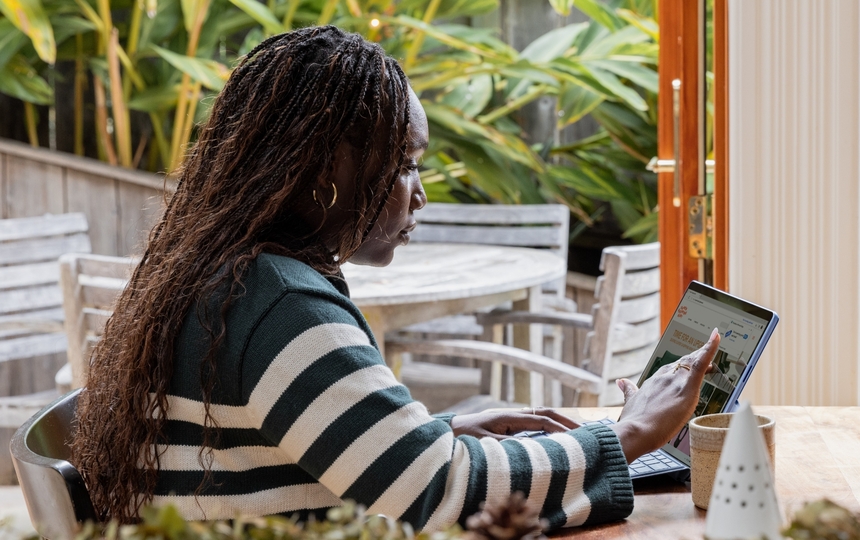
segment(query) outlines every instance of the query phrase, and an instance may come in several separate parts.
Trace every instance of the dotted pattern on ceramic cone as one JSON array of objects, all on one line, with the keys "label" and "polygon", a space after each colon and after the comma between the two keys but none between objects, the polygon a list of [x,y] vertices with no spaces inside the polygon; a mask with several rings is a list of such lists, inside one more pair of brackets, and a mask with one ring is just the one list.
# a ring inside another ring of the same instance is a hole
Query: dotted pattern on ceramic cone
[{"label": "dotted pattern on ceramic cone", "polygon": [[740,465],[733,467],[729,465],[724,466],[725,473],[722,479],[714,486],[710,502],[711,505],[720,504],[730,505],[735,504],[743,509],[751,508],[755,505],[763,509],[767,504],[778,505],[774,490],[771,485],[772,477],[761,483],[761,469],[766,465],[762,463],[757,463],[752,466],[752,470],[748,470],[748,466]]}]

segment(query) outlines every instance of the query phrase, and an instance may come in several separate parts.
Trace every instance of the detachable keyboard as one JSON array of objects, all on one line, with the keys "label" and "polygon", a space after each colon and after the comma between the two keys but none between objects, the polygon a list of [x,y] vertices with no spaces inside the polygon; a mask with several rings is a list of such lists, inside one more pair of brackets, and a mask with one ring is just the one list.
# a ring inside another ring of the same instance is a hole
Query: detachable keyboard
[{"label": "detachable keyboard", "polygon": [[[629,473],[631,478],[648,476],[687,469],[685,465],[674,459],[664,452],[659,450],[645,454],[629,464]],[[605,425],[613,425],[615,422],[607,418],[590,422],[586,422],[586,424],[592,424],[597,423]]]}]

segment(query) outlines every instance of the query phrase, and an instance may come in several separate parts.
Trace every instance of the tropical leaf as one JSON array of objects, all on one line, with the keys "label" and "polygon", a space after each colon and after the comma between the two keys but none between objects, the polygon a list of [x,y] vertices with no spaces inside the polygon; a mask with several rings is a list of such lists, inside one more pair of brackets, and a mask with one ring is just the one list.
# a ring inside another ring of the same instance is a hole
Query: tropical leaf
[{"label": "tropical leaf", "polygon": [[591,63],[583,65],[583,69],[611,94],[617,97],[634,109],[642,111],[648,110],[648,106],[644,99],[633,89],[623,84],[616,75]]},{"label": "tropical leaf", "polygon": [[[489,13],[493,11],[499,7],[499,0],[442,0],[436,12],[436,17],[442,19],[473,16]],[[428,5],[428,0],[404,0],[397,3],[396,13],[408,14],[415,10],[420,10],[421,14]]]},{"label": "tropical leaf", "polygon": [[129,100],[128,105],[129,109],[145,112],[155,112],[164,111],[174,108],[177,102],[180,85],[169,85],[150,88],[136,94]]},{"label": "tropical leaf", "polygon": [[613,9],[598,0],[575,0],[575,4],[577,8],[588,16],[593,20],[612,32],[614,32],[624,27],[624,21],[615,13]]},{"label": "tropical leaf", "polygon": [[27,102],[42,105],[49,105],[53,103],[53,91],[46,81],[36,73],[35,69],[27,63],[23,56],[17,55],[8,62],[0,72],[0,92]]},{"label": "tropical leaf", "polygon": [[198,21],[201,16],[204,22],[208,13],[208,8],[211,0],[181,0],[180,2],[183,16],[183,21],[186,31],[191,33]]},{"label": "tropical leaf", "polygon": [[621,8],[616,11],[616,14],[625,21],[641,30],[649,36],[655,43],[659,43],[659,26],[654,19],[640,14],[631,10]]},{"label": "tropical leaf", "polygon": [[588,27],[588,23],[578,23],[569,25],[549,31],[533,41],[520,53],[520,58],[528,60],[534,63],[547,62],[555,58],[562,56],[566,51],[572,47],[579,34]]},{"label": "tropical leaf", "polygon": [[576,122],[592,111],[604,101],[605,97],[601,94],[587,87],[575,84],[568,84],[566,89],[560,94],[558,104],[560,116],[558,123],[560,128]]},{"label": "tropical leaf", "polygon": [[271,34],[281,33],[285,31],[284,27],[271,11],[262,3],[256,0],[230,0],[231,3],[236,6],[264,27],[265,31]]},{"label": "tropical leaf", "polygon": [[194,80],[201,83],[205,87],[211,90],[220,91],[229,77],[230,71],[227,67],[213,60],[190,57],[176,53],[155,45],[150,45],[150,48],[171,65],[180,71],[188,75]]},{"label": "tropical leaf", "polygon": [[561,15],[566,16],[570,15],[571,10],[574,5],[575,0],[549,0],[549,2],[555,11]]},{"label": "tropical leaf", "polygon": [[56,60],[56,46],[52,27],[40,0],[0,0],[0,12],[30,39],[39,57],[48,64],[54,64]]},{"label": "tropical leaf", "polygon": [[633,239],[640,243],[654,242],[658,240],[659,213],[655,212],[651,212],[643,216],[641,216],[624,231],[622,237]]},{"label": "tropical leaf", "polygon": [[625,78],[648,91],[656,94],[659,90],[658,73],[654,70],[636,63],[614,60],[593,60],[584,63],[588,66],[596,67],[613,73],[618,76]]},{"label": "tropical leaf", "polygon": [[484,110],[492,97],[493,89],[493,81],[491,75],[478,75],[459,85],[449,92],[444,95],[441,102],[461,111],[464,116],[470,119],[475,117]]},{"label": "tropical leaf", "polygon": [[0,70],[2,70],[27,41],[27,36],[19,30],[7,19],[0,19]]}]

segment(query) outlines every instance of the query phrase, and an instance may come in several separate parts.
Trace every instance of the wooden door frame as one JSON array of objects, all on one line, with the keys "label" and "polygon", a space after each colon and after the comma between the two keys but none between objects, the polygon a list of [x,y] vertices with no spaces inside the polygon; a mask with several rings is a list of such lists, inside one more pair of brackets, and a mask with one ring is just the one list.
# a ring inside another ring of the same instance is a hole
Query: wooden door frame
[{"label": "wooden door frame", "polygon": [[[658,158],[663,159],[679,159],[674,153],[673,79],[681,79],[679,141],[680,166],[676,165],[676,173],[658,173],[658,200],[660,213],[659,238],[661,245],[661,322],[667,325],[689,282],[701,276],[700,262],[688,255],[689,232],[687,215],[689,198],[701,193],[705,161],[702,124],[704,92],[702,33],[702,2],[687,0],[659,0],[660,45],[659,58],[660,83],[658,101]],[[728,125],[727,36],[727,0],[714,0],[714,42],[715,98],[715,153],[716,167],[714,181],[714,286],[725,290],[727,286],[728,251],[727,130]],[[679,207],[674,205],[674,174],[680,174]]]}]

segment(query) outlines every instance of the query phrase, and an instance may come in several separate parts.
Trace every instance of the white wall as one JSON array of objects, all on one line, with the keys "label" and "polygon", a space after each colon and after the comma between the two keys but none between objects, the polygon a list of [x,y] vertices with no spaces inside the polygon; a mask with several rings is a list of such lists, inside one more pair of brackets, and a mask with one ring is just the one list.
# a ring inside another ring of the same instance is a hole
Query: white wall
[{"label": "white wall", "polygon": [[775,309],[782,319],[743,396],[756,404],[857,405],[860,388],[858,383],[860,276],[858,272],[858,230],[860,126],[860,3],[856,0],[729,0],[730,252],[729,285],[732,292]]}]

